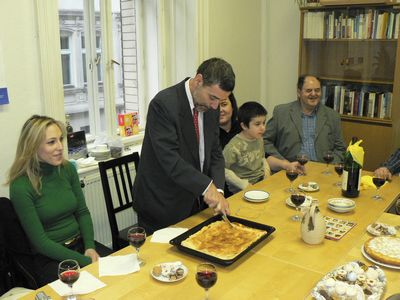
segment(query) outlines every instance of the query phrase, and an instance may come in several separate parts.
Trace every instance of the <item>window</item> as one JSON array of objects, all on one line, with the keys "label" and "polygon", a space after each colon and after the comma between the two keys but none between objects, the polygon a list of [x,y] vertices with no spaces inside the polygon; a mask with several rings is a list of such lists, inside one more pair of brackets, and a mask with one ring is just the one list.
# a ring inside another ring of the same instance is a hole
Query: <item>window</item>
[{"label": "window", "polygon": [[[79,0],[75,1],[59,0],[59,13],[61,56],[64,90],[64,112],[70,116],[70,122],[74,130],[84,130],[88,133],[98,135],[108,129],[110,122],[114,122],[111,127],[117,129],[117,114],[129,111],[138,111],[137,54],[135,9],[134,0],[112,0],[112,4],[109,8],[98,0]],[[111,61],[112,68],[108,68],[108,78],[105,73],[103,63]],[[112,103],[112,113],[106,113],[107,101]],[[111,21],[100,19],[111,14]],[[110,43],[103,43],[103,37],[109,38]],[[124,78],[124,67],[130,73]],[[113,121],[106,120],[106,114]],[[124,97],[128,97],[128,105]],[[107,52],[103,58],[103,51]],[[109,133],[114,134],[111,128]],[[131,105],[132,101],[137,105]]]}]

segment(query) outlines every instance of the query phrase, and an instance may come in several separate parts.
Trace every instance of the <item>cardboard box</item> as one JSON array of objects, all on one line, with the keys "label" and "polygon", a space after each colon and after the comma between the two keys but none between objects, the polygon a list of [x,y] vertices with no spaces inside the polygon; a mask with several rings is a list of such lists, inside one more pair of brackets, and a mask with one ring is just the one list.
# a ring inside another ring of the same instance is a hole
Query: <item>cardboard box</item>
[{"label": "cardboard box", "polygon": [[122,137],[130,136],[139,133],[139,123],[138,112],[131,112],[133,113],[118,114],[118,122],[120,134],[121,138]]}]

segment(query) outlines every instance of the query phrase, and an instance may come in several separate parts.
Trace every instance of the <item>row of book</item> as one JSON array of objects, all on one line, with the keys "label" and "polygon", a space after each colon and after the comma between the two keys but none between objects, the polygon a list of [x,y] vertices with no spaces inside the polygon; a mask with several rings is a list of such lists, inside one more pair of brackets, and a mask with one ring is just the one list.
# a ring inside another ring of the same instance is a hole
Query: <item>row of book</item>
[{"label": "row of book", "polygon": [[322,87],[321,101],[328,106],[332,107],[336,111],[343,115],[356,116],[372,118],[389,119],[391,118],[392,99],[392,92],[375,91],[359,89],[349,86],[329,84],[324,84]]},{"label": "row of book", "polygon": [[341,10],[306,12],[304,14],[304,38],[315,39],[397,39],[399,35],[400,12],[388,11],[384,11],[376,9],[366,9],[364,10],[345,11]]}]

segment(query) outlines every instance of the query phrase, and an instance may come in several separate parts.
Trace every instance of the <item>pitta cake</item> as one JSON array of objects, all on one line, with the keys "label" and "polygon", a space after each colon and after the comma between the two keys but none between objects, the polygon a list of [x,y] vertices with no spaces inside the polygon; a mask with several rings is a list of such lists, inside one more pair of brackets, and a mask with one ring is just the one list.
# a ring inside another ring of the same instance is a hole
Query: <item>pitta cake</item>
[{"label": "pitta cake", "polygon": [[392,265],[396,266],[400,266],[400,238],[394,237],[385,236],[376,237],[372,238],[365,243],[364,248],[365,252],[371,257],[376,260],[383,263]]},{"label": "pitta cake", "polygon": [[233,227],[223,221],[216,221],[204,227],[199,231],[190,236],[180,244],[183,246],[224,260],[232,259],[242,252],[261,237],[267,234],[267,231],[251,228],[239,223],[232,223]]}]

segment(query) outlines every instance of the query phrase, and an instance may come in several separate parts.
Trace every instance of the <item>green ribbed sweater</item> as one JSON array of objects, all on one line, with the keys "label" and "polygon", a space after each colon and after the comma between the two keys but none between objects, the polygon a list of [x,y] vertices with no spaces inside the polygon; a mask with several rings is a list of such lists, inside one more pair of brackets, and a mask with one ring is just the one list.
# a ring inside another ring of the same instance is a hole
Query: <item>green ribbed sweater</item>
[{"label": "green ribbed sweater", "polygon": [[91,259],[78,252],[68,249],[61,244],[80,233],[83,239],[85,249],[94,248],[94,239],[93,226],[90,214],[85,202],[78,175],[74,166],[69,162],[58,167],[41,162],[42,182],[41,195],[38,195],[34,190],[27,176],[22,176],[13,181],[10,185],[10,198],[23,227],[25,232],[30,240],[31,244],[37,252],[52,259],[60,261],[67,259],[73,259],[77,260],[81,267],[91,263]]}]

